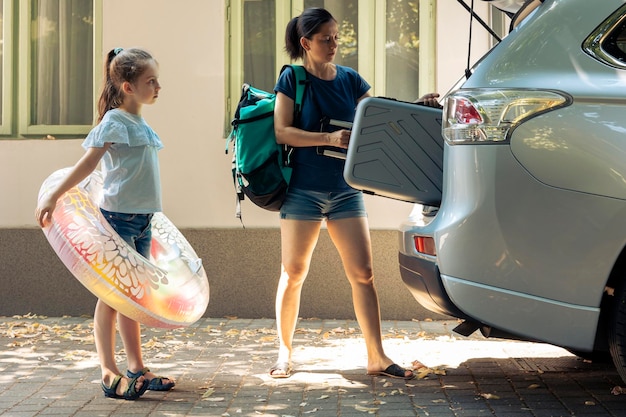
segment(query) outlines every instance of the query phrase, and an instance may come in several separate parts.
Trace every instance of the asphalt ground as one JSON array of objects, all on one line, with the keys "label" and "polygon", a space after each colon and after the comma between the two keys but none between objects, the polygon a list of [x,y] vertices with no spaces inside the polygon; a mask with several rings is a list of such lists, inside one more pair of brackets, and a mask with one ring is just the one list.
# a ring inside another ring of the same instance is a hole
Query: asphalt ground
[{"label": "asphalt ground", "polygon": [[[551,345],[483,338],[479,333],[466,338],[451,332],[456,321],[383,321],[384,343],[387,353],[401,365],[411,367],[416,360],[427,366],[416,370],[418,377],[410,381],[365,375],[366,354],[364,343],[356,322],[312,319],[300,320],[296,334],[294,358],[295,371],[291,378],[274,380],[267,375],[277,350],[275,320],[269,319],[204,318],[189,327],[175,330],[143,328],[144,361],[155,373],[176,379],[177,386],[169,392],[148,392],[136,402],[105,398],[100,387],[100,374],[92,336],[93,319],[89,317],[47,317],[30,315],[0,318],[0,416],[283,416],[321,417],[326,416],[534,417],[553,416],[626,416],[626,394],[620,394],[621,381],[612,364],[585,361]],[[125,369],[123,351],[118,342],[120,369]]]}]

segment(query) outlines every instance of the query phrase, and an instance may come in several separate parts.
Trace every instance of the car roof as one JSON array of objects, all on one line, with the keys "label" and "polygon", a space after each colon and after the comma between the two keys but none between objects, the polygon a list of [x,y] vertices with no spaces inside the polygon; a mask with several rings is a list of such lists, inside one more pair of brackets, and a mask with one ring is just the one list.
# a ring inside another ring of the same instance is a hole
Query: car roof
[{"label": "car roof", "polygon": [[[601,83],[605,76],[614,81],[613,70],[600,60],[591,57],[583,48],[583,44],[601,25],[610,20],[615,13],[622,13],[626,4],[625,0],[604,0],[600,2],[591,2],[587,0],[545,0],[541,6],[537,8],[519,25],[473,67],[472,73],[463,88],[492,87],[536,88],[554,88],[581,92],[586,89],[597,88],[581,82],[581,77],[594,76],[590,79]],[[615,94],[622,93],[619,89],[607,89],[606,94]],[[553,78],[553,74],[558,74],[558,79]]]}]

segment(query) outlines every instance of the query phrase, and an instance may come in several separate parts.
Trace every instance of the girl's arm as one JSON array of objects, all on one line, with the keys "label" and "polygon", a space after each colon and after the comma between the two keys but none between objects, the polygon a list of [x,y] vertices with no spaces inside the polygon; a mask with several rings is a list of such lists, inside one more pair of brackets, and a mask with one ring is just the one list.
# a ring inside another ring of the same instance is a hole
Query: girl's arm
[{"label": "girl's arm", "polygon": [[286,144],[295,147],[320,146],[332,146],[336,147],[347,148],[350,136],[350,131],[342,129],[331,133],[325,132],[311,132],[300,129],[293,126],[293,117],[294,101],[283,93],[277,92],[274,115],[274,123],[276,139],[279,144]]},{"label": "girl's arm", "polygon": [[45,198],[40,201],[36,210],[36,219],[40,227],[45,227],[51,220],[53,211],[55,210],[57,201],[64,193],[79,183],[94,171],[102,157],[109,147],[111,143],[106,143],[104,147],[98,148],[89,148],[86,152],[62,181]]}]

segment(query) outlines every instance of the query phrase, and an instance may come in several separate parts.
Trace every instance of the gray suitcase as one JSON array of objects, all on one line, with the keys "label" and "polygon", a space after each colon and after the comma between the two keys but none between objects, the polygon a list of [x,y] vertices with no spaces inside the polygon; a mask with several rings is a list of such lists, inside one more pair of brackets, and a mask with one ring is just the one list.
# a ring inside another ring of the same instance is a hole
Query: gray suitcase
[{"label": "gray suitcase", "polygon": [[346,158],[344,177],[349,185],[366,193],[432,206],[439,206],[441,202],[443,173],[443,139],[441,131],[442,110],[416,104],[378,97],[370,97],[361,101],[357,108]]}]

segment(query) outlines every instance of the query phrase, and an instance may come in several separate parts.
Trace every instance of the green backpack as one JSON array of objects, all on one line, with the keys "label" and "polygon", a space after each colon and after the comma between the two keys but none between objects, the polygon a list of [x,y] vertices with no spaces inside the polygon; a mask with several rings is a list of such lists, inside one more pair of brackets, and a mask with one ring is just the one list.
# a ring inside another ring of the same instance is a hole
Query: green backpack
[{"label": "green backpack", "polygon": [[[241,218],[241,201],[247,196],[249,200],[258,206],[267,210],[279,211],[286,194],[291,174],[291,168],[289,164],[289,148],[277,143],[274,128],[274,110],[276,95],[244,84],[242,88],[242,94],[232,122],[232,130],[228,138],[226,153],[232,143],[233,155],[233,165],[232,169],[237,198],[236,217]],[[294,123],[299,120],[302,108],[302,104],[306,83],[306,72],[301,65],[286,65],[281,69],[281,73],[288,67],[293,68],[296,79],[296,94],[294,110]]]}]

